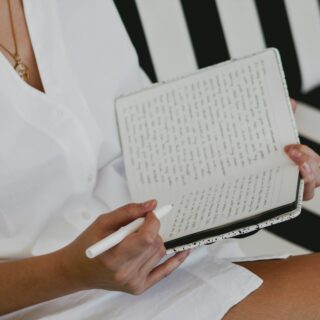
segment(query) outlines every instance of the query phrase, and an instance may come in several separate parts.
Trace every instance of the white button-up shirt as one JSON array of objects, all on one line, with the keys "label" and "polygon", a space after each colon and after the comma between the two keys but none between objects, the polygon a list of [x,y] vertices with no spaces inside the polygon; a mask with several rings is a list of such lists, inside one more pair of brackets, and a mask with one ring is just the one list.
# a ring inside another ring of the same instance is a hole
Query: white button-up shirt
[{"label": "white button-up shirt", "polygon": [[[24,0],[25,15],[45,93],[36,90],[20,79],[4,56],[0,53],[0,259],[18,258],[46,253],[62,247],[71,241],[99,215],[130,201],[123,166],[115,116],[114,101],[116,96],[148,85],[148,80],[139,66],[137,57],[112,0]],[[250,272],[229,262],[216,258],[223,256],[238,256],[239,252],[230,240],[221,250],[221,245],[196,250],[185,267],[140,297],[133,297],[120,293],[93,291],[80,293],[35,306],[6,317],[13,318],[35,319],[50,315],[50,319],[163,319],[218,319],[234,304],[260,285],[261,280]]]},{"label": "white button-up shirt", "polygon": [[[137,56],[130,42],[114,6],[111,1],[92,1],[89,6],[85,1],[60,1],[56,7],[55,1],[36,1],[24,1],[26,18],[45,92],[40,92],[31,87],[20,79],[3,55],[0,55],[0,106],[1,110],[0,127],[0,258],[19,257],[51,251],[66,244],[99,214],[129,201],[120,154],[120,149],[113,104],[114,98],[121,93],[135,89],[148,83],[138,64]],[[74,6],[76,10],[69,10]]]}]

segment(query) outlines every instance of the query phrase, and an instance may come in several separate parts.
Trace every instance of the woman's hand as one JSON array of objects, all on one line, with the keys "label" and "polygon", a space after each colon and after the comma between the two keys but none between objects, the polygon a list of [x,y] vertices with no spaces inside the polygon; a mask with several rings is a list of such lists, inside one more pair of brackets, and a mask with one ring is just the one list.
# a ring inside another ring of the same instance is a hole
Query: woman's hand
[{"label": "woman's hand", "polygon": [[[156,206],[156,201],[150,201],[144,204],[131,204],[116,210],[109,214],[103,214],[76,239],[72,243],[57,251],[47,254],[14,261],[0,262],[0,315],[39,303],[73,293],[80,290],[98,288],[109,290],[122,291],[138,295],[168,275],[180,265],[188,255],[188,251],[176,255],[159,264],[160,259],[165,255],[165,249],[162,240],[158,234],[160,223],[152,212]],[[94,259],[88,259],[84,253],[87,248],[99,240],[135,219],[146,215],[145,222],[137,232],[130,235],[117,245]]]},{"label": "woman's hand", "polygon": [[[303,178],[305,183],[304,196],[304,200],[311,200],[314,196],[314,189],[320,186],[320,156],[306,145],[296,144],[285,146],[285,151],[288,155],[299,167],[301,175]],[[293,111],[294,113],[297,107],[297,103],[294,99],[290,99]]]},{"label": "woman's hand", "polygon": [[[177,254],[159,265],[158,264],[165,254],[165,248],[162,240],[158,233],[160,226],[160,222],[151,211],[155,209],[156,205],[156,201],[152,200],[143,204],[129,204],[110,213],[99,216],[97,220],[76,239],[69,245],[62,250],[63,254],[64,268],[66,272],[67,281],[71,281],[76,290],[97,288],[117,291],[121,291],[133,294],[140,294],[168,275],[178,267],[186,258],[189,254],[189,250]],[[85,250],[91,245],[115,231],[119,228],[142,216],[145,216],[145,222],[139,230],[125,238],[122,242],[94,259],[88,259],[85,255]]]},{"label": "woman's hand", "polygon": [[289,145],[285,147],[285,151],[288,155],[299,167],[301,175],[303,178],[305,183],[304,196],[304,200],[311,200],[314,196],[314,189],[320,186],[320,159],[319,155],[307,146],[299,144],[292,144],[294,145]]}]

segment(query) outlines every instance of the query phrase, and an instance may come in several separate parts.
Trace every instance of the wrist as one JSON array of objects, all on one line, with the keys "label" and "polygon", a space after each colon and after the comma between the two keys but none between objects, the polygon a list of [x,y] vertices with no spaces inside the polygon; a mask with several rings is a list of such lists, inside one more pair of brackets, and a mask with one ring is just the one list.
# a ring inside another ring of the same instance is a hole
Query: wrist
[{"label": "wrist", "polygon": [[58,275],[62,280],[71,292],[74,292],[87,289],[82,282],[80,269],[78,265],[73,261],[72,256],[69,251],[67,246],[53,253],[57,271]]}]

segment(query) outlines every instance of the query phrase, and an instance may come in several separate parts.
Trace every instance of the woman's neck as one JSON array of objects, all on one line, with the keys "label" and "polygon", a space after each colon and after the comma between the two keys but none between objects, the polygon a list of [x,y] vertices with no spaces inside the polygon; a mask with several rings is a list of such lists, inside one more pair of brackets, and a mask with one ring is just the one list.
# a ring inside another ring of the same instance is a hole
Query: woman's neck
[{"label": "woman's neck", "polygon": [[[29,70],[29,75],[28,84],[41,91],[44,90],[36,61],[31,42],[25,18],[24,14],[23,5],[21,0],[10,0],[11,10],[12,15],[10,17],[10,12],[7,0],[0,0],[0,43],[5,49],[0,46],[0,50],[9,61],[13,67],[16,65],[16,61],[12,56],[16,50],[23,64],[26,65]],[[11,30],[11,23],[10,19],[11,19],[15,30]],[[15,48],[14,36],[16,39],[17,48]]]}]

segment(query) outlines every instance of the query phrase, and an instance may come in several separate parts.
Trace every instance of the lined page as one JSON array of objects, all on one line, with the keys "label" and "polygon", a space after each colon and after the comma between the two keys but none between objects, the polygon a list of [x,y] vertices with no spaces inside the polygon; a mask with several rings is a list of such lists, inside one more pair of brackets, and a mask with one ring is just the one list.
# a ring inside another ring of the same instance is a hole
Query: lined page
[{"label": "lined page", "polygon": [[183,190],[173,196],[171,201],[174,205],[173,211],[161,221],[161,228],[160,233],[165,242],[194,233],[230,223],[253,216],[284,205],[294,202],[297,185],[298,169],[294,166],[275,166],[245,175],[241,175],[219,181],[207,186],[190,188]]},{"label": "lined page", "polygon": [[207,181],[214,181],[241,173],[249,173],[270,165],[289,162],[283,151],[284,145],[297,142],[297,134],[293,125],[291,112],[275,52],[269,49],[260,54],[207,69],[181,79],[156,86],[117,100],[117,111],[126,170],[130,190],[133,200],[142,201],[148,198],[156,198],[166,203],[171,194],[190,185],[198,185]]}]

